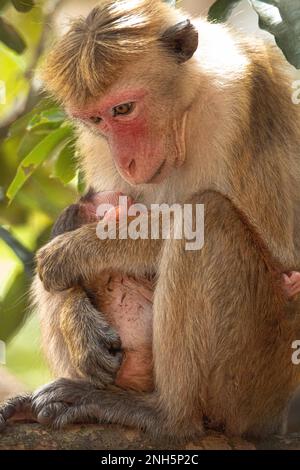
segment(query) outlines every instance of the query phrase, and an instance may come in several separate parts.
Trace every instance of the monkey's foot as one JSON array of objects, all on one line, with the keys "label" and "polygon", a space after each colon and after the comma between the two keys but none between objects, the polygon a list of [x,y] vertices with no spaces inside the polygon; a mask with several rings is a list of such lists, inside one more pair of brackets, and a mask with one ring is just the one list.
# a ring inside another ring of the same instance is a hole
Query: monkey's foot
[{"label": "monkey's foot", "polygon": [[283,274],[283,288],[288,298],[291,299],[300,293],[300,273],[295,271],[291,271],[293,272]]},{"label": "monkey's foot", "polygon": [[32,407],[38,422],[43,425],[50,426],[57,429],[62,428],[69,424],[80,423],[94,423],[100,420],[100,405],[92,398],[100,391],[95,387],[86,381],[61,378],[41,388],[34,393],[32,399]]},{"label": "monkey's foot", "polygon": [[[173,428],[168,424],[165,414],[158,409],[155,395],[123,390],[117,387],[113,387],[101,390],[91,383],[84,380],[61,378],[42,387],[34,393],[29,400],[30,409],[35,419],[41,424],[56,429],[60,429],[71,424],[83,424],[100,423],[119,424],[138,428],[157,436],[159,431],[161,437],[173,436]],[[187,438],[203,432],[202,421],[197,424],[197,428],[191,430],[191,424],[188,419],[181,429],[181,437]],[[9,410],[3,419],[4,422],[11,417],[13,411]]]},{"label": "monkey's foot", "polygon": [[17,420],[18,419],[34,419],[31,406],[32,404],[31,395],[23,395],[17,396],[12,398],[8,400],[0,406],[0,432],[5,428],[7,422],[11,419]]},{"label": "monkey's foot", "polygon": [[[63,378],[42,387],[31,395],[25,395],[14,397],[8,400],[0,406],[0,432],[4,429],[8,421],[14,421],[24,419],[28,419],[37,421],[41,424],[56,428],[60,428],[68,424],[80,422],[81,423],[91,423],[97,421],[95,413],[84,402],[92,402],[93,391],[97,393],[97,389],[91,383],[81,380],[72,380]],[[94,408],[100,408],[97,404]]]}]

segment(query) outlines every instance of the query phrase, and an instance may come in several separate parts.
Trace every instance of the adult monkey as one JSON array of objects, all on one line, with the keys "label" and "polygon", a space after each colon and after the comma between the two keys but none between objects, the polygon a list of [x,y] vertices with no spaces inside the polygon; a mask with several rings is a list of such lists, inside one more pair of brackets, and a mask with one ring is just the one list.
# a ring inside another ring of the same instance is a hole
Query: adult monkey
[{"label": "adult monkey", "polygon": [[[38,253],[38,270],[46,291],[38,281],[38,296],[44,323],[56,338],[56,355],[52,344],[48,344],[56,361],[64,364],[64,376],[75,376],[60,338],[59,326],[54,326],[61,299],[69,293],[61,291],[99,275],[103,269],[110,268],[137,275],[153,270],[159,272],[154,299],[153,349],[155,373],[155,394],[142,394],[122,391],[116,388],[100,390],[89,381],[61,379],[41,389],[27,400],[39,420],[61,426],[71,422],[95,420],[140,426],[150,431],[186,437],[202,433],[204,417],[211,423],[223,426],[227,433],[260,435],[278,430],[288,400],[299,381],[299,373],[291,362],[291,343],[298,335],[300,324],[295,314],[300,307],[297,301],[288,303],[280,285],[281,273],[298,267],[299,195],[299,113],[290,98],[289,80],[285,75],[283,62],[277,52],[259,43],[251,44],[233,35],[225,28],[198,20],[191,24],[180,11],[174,11],[157,0],[103,2],[84,20],[78,20],[49,56],[45,76],[49,88],[79,122],[80,133],[79,140],[87,180],[98,190],[119,190],[146,204],[154,202],[205,203],[205,247],[200,251],[184,251],[185,240],[98,240],[93,223],[56,238]],[[3,425],[21,406],[17,399],[2,408]]]}]

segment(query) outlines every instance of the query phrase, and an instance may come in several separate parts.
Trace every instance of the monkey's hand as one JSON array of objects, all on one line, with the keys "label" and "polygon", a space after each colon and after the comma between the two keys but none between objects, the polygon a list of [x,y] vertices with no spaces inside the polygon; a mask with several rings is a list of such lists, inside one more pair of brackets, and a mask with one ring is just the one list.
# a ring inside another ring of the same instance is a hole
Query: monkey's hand
[{"label": "monkey's hand", "polygon": [[[113,223],[111,228],[107,222],[103,221],[86,225],[75,230],[58,236],[37,252],[37,270],[45,289],[49,291],[60,291],[90,282],[105,269],[120,271],[137,276],[150,272],[156,269],[162,246],[162,239],[133,239],[129,237],[125,239],[116,237]],[[120,221],[119,228],[122,234],[125,227]],[[105,232],[106,237],[103,239],[97,236]],[[109,226],[109,232],[105,228]]]},{"label": "monkey's hand", "polygon": [[112,328],[104,315],[93,306],[84,289],[73,289],[68,296],[60,313],[60,327],[69,351],[71,362],[74,366],[79,374],[98,386],[102,388],[107,385],[114,382],[123,359],[123,354],[121,348],[121,341],[119,336],[116,331]]}]

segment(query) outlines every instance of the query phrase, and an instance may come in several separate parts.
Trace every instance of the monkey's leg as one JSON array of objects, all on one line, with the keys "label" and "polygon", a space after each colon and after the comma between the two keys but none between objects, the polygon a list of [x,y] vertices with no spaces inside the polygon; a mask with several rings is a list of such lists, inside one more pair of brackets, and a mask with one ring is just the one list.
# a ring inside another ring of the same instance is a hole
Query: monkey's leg
[{"label": "monkey's leg", "polygon": [[60,313],[60,327],[69,351],[71,363],[81,375],[83,377],[90,380],[99,386],[103,386],[114,382],[117,373],[122,362],[121,342],[119,336],[112,327],[110,327],[104,315],[93,306],[85,291],[79,287],[68,290],[68,294]]}]

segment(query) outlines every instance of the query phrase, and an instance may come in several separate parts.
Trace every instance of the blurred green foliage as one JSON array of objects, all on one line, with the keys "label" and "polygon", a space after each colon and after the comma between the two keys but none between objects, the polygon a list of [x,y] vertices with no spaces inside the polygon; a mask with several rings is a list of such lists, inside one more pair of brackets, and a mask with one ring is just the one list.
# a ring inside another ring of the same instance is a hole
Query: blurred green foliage
[{"label": "blurred green foliage", "polygon": [[76,184],[77,172],[74,157],[74,144],[72,127],[66,120],[64,113],[52,102],[39,94],[37,81],[32,71],[39,63],[45,44],[51,35],[51,30],[46,31],[49,18],[49,11],[58,3],[45,0],[35,5],[33,1],[26,0],[0,1],[0,88],[0,157],[1,161],[0,188],[0,339],[7,343],[7,367],[19,376],[28,387],[34,387],[46,381],[49,374],[39,354],[39,333],[37,321],[32,317],[27,321],[27,315],[30,311],[28,294],[32,270],[33,254],[37,248],[46,242],[53,220],[64,207],[74,201],[76,194]]}]

